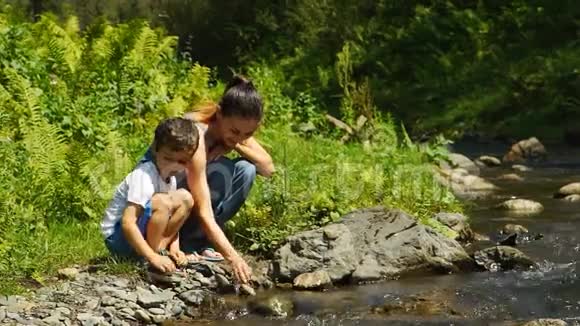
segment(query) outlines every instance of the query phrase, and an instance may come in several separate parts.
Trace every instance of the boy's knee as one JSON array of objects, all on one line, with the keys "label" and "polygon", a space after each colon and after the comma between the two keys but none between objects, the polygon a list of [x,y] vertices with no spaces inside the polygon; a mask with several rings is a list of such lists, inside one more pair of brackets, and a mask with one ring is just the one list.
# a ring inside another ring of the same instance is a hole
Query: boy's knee
[{"label": "boy's knee", "polygon": [[174,204],[180,206],[184,206],[188,211],[192,209],[194,205],[194,201],[192,196],[190,192],[185,189],[179,189],[175,191],[174,196]]},{"label": "boy's knee", "polygon": [[151,200],[151,205],[152,211],[165,211],[169,213],[173,210],[173,206],[171,198],[168,194],[162,193],[158,193],[154,194]]}]

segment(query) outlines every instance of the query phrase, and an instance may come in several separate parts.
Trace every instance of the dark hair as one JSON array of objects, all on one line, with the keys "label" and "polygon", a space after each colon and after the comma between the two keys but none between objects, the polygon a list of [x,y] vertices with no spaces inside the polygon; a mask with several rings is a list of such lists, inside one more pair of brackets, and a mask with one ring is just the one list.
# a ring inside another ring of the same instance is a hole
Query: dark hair
[{"label": "dark hair", "polygon": [[157,151],[163,147],[173,151],[190,151],[194,152],[197,150],[199,142],[199,133],[197,128],[192,120],[178,117],[174,118],[169,118],[164,120],[159,123],[155,131],[154,148]]},{"label": "dark hair", "polygon": [[236,116],[244,118],[250,118],[259,120],[263,117],[262,99],[251,80],[236,74],[228,84],[218,104],[223,115],[228,117],[232,116]]}]

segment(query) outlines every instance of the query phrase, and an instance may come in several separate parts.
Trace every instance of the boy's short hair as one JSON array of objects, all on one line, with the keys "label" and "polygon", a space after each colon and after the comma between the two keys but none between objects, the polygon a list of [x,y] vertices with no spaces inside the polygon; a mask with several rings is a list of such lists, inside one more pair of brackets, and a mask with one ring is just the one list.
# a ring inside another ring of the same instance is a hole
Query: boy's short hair
[{"label": "boy's short hair", "polygon": [[189,151],[194,152],[197,150],[199,142],[199,133],[197,128],[192,120],[179,117],[165,119],[160,122],[155,131],[154,146],[155,151],[157,151],[161,148],[166,148],[172,151],[178,152],[183,151]]}]

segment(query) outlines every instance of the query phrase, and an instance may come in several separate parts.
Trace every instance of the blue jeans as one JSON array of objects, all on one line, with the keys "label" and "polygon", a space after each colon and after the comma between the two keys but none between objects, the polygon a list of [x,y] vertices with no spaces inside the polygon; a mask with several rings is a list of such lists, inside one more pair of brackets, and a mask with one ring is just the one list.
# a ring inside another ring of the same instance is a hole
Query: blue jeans
[{"label": "blue jeans", "polygon": [[[222,156],[220,159],[210,162],[207,166],[207,179],[210,191],[212,207],[217,224],[223,229],[225,223],[233,217],[239,210],[249,195],[251,188],[256,177],[256,168],[254,164],[247,160],[242,158],[231,160]],[[182,251],[189,252],[197,251],[206,247],[210,246],[209,242],[201,227],[198,217],[192,214],[185,222],[180,231],[180,244]],[[188,188],[186,180],[183,180],[178,186],[178,188]]]},{"label": "blue jeans", "polygon": [[[115,225],[113,234],[105,239],[105,244],[110,253],[115,256],[120,257],[134,259],[142,259],[135,250],[129,243],[122,230],[121,221],[118,221]],[[148,201],[145,206],[142,215],[138,218],[137,223],[139,229],[144,239],[147,239],[146,232],[147,226],[152,214],[151,201]]]}]

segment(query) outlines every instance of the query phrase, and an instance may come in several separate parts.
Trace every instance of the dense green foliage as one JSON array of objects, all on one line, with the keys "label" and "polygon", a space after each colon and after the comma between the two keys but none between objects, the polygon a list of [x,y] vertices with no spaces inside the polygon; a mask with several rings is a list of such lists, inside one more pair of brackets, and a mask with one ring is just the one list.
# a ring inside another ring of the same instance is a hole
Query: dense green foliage
[{"label": "dense green foliage", "polygon": [[[94,23],[81,31],[78,19],[73,15],[62,22],[50,15],[43,15],[34,23],[23,20],[6,8],[0,15],[0,151],[3,162],[0,174],[0,276],[5,280],[33,279],[42,283],[44,274],[64,265],[85,262],[106,254],[97,225],[116,185],[134,165],[150,143],[153,130],[160,119],[181,114],[199,102],[217,98],[223,89],[223,83],[216,79],[211,70],[177,55],[175,48],[178,40],[145,23],[135,21],[124,24]],[[239,246],[266,255],[288,234],[298,230],[328,223],[351,209],[380,204],[401,208],[416,215],[421,221],[438,227],[430,218],[433,212],[460,209],[455,197],[433,181],[430,162],[444,157],[443,142],[427,146],[415,145],[389,115],[378,113],[370,98],[368,84],[352,80],[351,53],[342,50],[336,67],[341,79],[340,107],[345,116],[358,117],[360,109],[369,120],[347,145],[340,142],[342,134],[325,123],[320,97],[315,93],[305,91],[289,97],[284,91],[287,82],[280,69],[261,64],[247,65],[247,72],[255,80],[267,103],[266,120],[257,137],[272,152],[278,171],[274,178],[257,182],[248,203],[227,229]]]},{"label": "dense green foliage", "polygon": [[459,135],[464,131],[479,130],[483,133],[508,135],[515,137],[535,135],[558,140],[566,129],[580,130],[580,48],[579,44],[580,2],[573,0],[480,0],[476,1],[444,0],[379,1],[313,0],[271,1],[257,0],[232,0],[228,1],[182,0],[60,1],[51,0],[35,1],[13,0],[25,7],[32,2],[43,4],[41,9],[63,13],[74,11],[85,24],[101,16],[118,22],[131,17],[143,17],[157,26],[165,26],[172,34],[179,35],[181,48],[202,64],[222,68],[263,61],[269,66],[277,68],[284,77],[283,92],[293,97],[304,91],[317,95],[322,106],[337,114],[342,91],[341,76],[336,70],[339,54],[349,50],[352,67],[351,79],[362,85],[368,82],[373,98],[382,112],[390,112],[397,118],[402,120],[415,135],[430,134],[441,131]]}]

